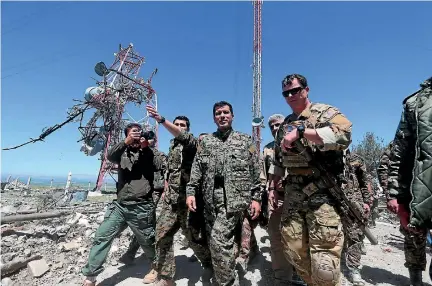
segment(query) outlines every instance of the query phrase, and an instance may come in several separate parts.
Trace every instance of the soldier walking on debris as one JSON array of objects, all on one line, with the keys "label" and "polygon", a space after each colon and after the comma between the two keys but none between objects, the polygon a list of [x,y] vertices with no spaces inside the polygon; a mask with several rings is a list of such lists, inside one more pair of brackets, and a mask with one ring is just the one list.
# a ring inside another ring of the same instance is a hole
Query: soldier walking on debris
[{"label": "soldier walking on debris", "polygon": [[[155,144],[157,139],[154,133],[150,131],[148,141],[149,147],[154,151],[155,156],[159,157],[162,163],[161,168],[154,172],[154,179],[153,183],[154,187],[153,198],[155,205],[157,206],[162,193],[164,189],[164,173],[166,168],[167,162],[167,155],[160,151],[155,148]],[[120,257],[119,262],[126,264],[126,265],[131,264],[134,262],[136,254],[138,251],[140,246],[137,239],[135,235],[134,235],[125,254]],[[143,137],[141,137],[141,142],[147,140]],[[126,226],[123,228],[125,229],[128,227]]]},{"label": "soldier walking on debris", "polygon": [[[325,286],[331,286],[340,285],[340,260],[344,239],[341,220],[337,210],[338,203],[330,193],[328,187],[320,178],[320,171],[314,166],[315,162],[325,165],[327,170],[336,177],[340,177],[343,173],[343,150],[347,149],[351,141],[351,131],[352,123],[335,107],[319,103],[311,103],[308,97],[309,88],[305,77],[298,74],[293,74],[285,77],[282,82],[283,96],[294,112],[284,120],[278,131],[275,140],[275,150],[274,159],[268,173],[272,175],[270,190],[275,189],[287,172],[286,181],[284,189],[285,193],[284,206],[282,218],[282,240],[286,257],[295,267],[298,273],[308,285]],[[312,161],[308,160],[303,153],[309,151],[304,146],[312,149]],[[301,144],[303,150],[298,150]]]},{"label": "soldier walking on debris", "polygon": [[215,278],[219,285],[239,285],[239,279],[235,272],[235,257],[234,253],[235,231],[239,223],[242,222],[245,210],[250,206],[250,214],[253,220],[259,216],[261,197],[259,175],[260,168],[257,150],[250,136],[232,129],[233,111],[231,104],[224,101],[214,103],[213,110],[214,121],[218,128],[216,132],[206,135],[201,141],[192,166],[191,177],[187,187],[187,204],[190,211],[195,212],[197,207],[196,198],[201,187],[205,205],[204,210],[207,228],[207,232]]},{"label": "soldier walking on debris", "polygon": [[104,220],[96,232],[92,248],[90,250],[88,261],[82,271],[86,278],[83,286],[94,286],[96,282],[96,276],[103,271],[103,265],[107,257],[114,238],[123,230],[126,224],[130,227],[144,251],[146,255],[152,263],[150,272],[144,279],[149,279],[154,268],[155,248],[154,249],[155,205],[152,196],[154,190],[153,181],[155,170],[161,169],[162,163],[160,160],[148,146],[148,140],[140,142],[141,132],[141,126],[136,123],[131,123],[125,129],[126,140],[117,144],[108,151],[108,160],[119,165],[118,173],[117,194],[117,200],[114,200],[108,207]]},{"label": "soldier walking on debris", "polygon": [[[274,155],[274,145],[275,141],[274,140],[263,147],[263,164],[260,175],[261,185],[262,192],[268,192],[268,232],[270,239],[270,249],[272,266],[275,286],[282,285],[289,285],[291,282],[295,285],[306,285],[297,274],[294,267],[290,264],[284,255],[283,250],[283,246],[281,240],[281,236],[280,225],[284,199],[284,192],[282,184],[271,190],[268,188],[270,183],[269,178],[268,171],[271,165]],[[285,117],[280,114],[274,114],[269,117],[268,124],[273,137],[275,136]]]},{"label": "soldier walking on debris", "polygon": [[174,277],[176,268],[174,254],[174,236],[180,228],[188,240],[190,246],[204,267],[202,280],[209,280],[212,274],[210,252],[206,244],[198,242],[194,239],[198,234],[194,233],[195,229],[188,227],[187,223],[188,219],[188,210],[186,204],[186,185],[189,180],[192,164],[197,148],[197,140],[193,135],[189,133],[190,125],[189,119],[184,116],[177,116],[172,124],[162,116],[151,106],[147,106],[147,110],[151,117],[155,118],[158,123],[163,125],[174,137],[171,141],[168,157],[167,171],[165,176],[168,183],[168,187],[163,196],[162,207],[161,213],[157,220],[156,231],[156,241],[157,263],[156,273],[159,279],[157,286],[174,285]]},{"label": "soldier walking on debris", "polygon": [[[369,185],[367,175],[366,167],[363,159],[359,155],[351,153],[348,148],[346,151],[345,165],[346,169],[345,174],[347,181],[345,186],[342,186],[346,193],[348,198],[353,202],[359,205],[359,209],[364,209],[364,218],[365,222],[370,214],[370,208],[372,204],[372,194],[368,188]],[[354,286],[361,286],[365,284],[361,277],[359,268],[360,266],[362,251],[362,243],[365,237],[359,225],[355,224],[348,224],[342,217],[342,222],[344,227],[345,241],[342,259],[342,263],[345,269],[348,278]]]},{"label": "soldier walking on debris", "polygon": [[412,286],[422,285],[422,272],[426,267],[426,241],[427,229],[432,229],[432,107],[432,77],[421,84],[421,89],[403,101],[403,111],[394,139],[389,160],[388,187],[389,200],[388,205],[389,209],[398,214],[401,222],[401,231],[405,237],[405,265],[409,271]]}]

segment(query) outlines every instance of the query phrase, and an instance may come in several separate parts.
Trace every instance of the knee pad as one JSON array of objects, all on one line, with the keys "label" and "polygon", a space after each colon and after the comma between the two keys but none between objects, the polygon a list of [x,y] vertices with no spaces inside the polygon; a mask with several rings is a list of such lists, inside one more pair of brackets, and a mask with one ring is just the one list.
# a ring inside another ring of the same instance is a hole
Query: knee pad
[{"label": "knee pad", "polygon": [[339,280],[340,276],[340,268],[339,259],[327,253],[320,253],[320,255],[312,260],[312,278],[315,285],[326,286],[332,286],[336,285]]}]

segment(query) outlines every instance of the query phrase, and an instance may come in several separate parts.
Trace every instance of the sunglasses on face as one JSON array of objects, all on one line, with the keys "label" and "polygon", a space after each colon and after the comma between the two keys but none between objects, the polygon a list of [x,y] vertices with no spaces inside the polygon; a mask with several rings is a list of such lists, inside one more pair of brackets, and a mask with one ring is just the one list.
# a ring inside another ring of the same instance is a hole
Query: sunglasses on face
[{"label": "sunglasses on face", "polygon": [[272,124],[270,127],[272,130],[276,128],[279,128],[280,127],[280,123],[274,123],[276,124]]},{"label": "sunglasses on face", "polygon": [[295,87],[297,88],[293,88],[282,92],[283,96],[285,97],[289,97],[291,95],[296,95],[301,92],[304,88],[302,87]]}]

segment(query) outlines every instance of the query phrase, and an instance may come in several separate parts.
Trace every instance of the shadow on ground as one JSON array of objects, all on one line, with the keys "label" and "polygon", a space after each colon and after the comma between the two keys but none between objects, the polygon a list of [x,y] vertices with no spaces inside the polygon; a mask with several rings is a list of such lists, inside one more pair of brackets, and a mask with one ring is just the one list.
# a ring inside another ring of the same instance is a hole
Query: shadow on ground
[{"label": "shadow on ground", "polygon": [[149,262],[144,255],[136,258],[134,264],[130,265],[125,265],[118,267],[119,272],[110,277],[106,278],[99,283],[100,285],[109,286],[114,286],[129,278],[133,277],[134,278],[138,278],[142,279],[149,271],[150,267]]},{"label": "shadow on ground", "polygon": [[[272,275],[273,272],[271,266],[271,262],[267,260],[267,258],[263,255],[262,248],[266,247],[262,247],[260,252],[256,254],[256,256],[250,261],[247,273],[238,272],[240,280],[240,286],[273,286]],[[262,277],[255,277],[259,275]],[[251,282],[254,281],[254,283]]]},{"label": "shadow on ground", "polygon": [[[361,272],[362,278],[369,283],[376,285],[380,283],[385,283],[396,286],[409,286],[410,282],[409,278],[399,274],[392,273],[384,269],[378,268],[373,268],[366,265],[362,267]],[[431,284],[423,282],[424,286],[432,286]]]},{"label": "shadow on ground", "polygon": [[182,279],[188,279],[188,285],[191,286],[195,285],[200,279],[203,269],[198,261],[197,262],[193,262],[189,261],[189,257],[185,255],[180,255],[175,257],[176,261],[176,270],[175,281]]}]

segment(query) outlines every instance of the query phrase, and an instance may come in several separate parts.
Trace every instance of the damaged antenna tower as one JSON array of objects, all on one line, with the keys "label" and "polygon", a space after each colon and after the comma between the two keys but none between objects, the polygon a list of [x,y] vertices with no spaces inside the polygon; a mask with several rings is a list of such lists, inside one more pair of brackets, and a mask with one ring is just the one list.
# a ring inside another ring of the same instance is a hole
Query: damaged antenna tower
[{"label": "damaged antenna tower", "polygon": [[[117,172],[117,166],[107,160],[108,149],[125,139],[123,131],[126,125],[132,122],[141,124],[144,130],[153,131],[157,137],[157,125],[154,119],[150,118],[145,108],[145,105],[151,105],[157,108],[157,96],[154,90],[151,86],[152,77],[158,72],[156,68],[148,79],[138,78],[139,72],[145,61],[144,57],[139,55],[134,49],[132,44],[125,48],[119,47],[119,51],[115,54],[115,60],[108,69],[102,61],[95,65],[95,72],[102,77],[101,81],[97,81],[97,86],[87,88],[85,95],[86,102],[96,109],[96,111],[85,126],[80,126],[79,129],[82,134],[82,139],[83,143],[81,149],[86,155],[93,156],[100,152],[100,157],[101,163],[95,190],[99,192],[107,172],[112,178]],[[128,110],[129,104],[133,104],[140,109],[140,114],[145,116],[138,120],[134,119]],[[126,114],[126,118],[122,117]]]},{"label": "damaged antenna tower", "polygon": [[[144,57],[139,55],[134,49],[131,43],[125,48],[119,47],[119,51],[114,54],[115,58],[109,69],[103,62],[97,63],[94,69],[101,79],[96,81],[96,85],[85,89],[84,100],[74,100],[80,102],[69,108],[67,119],[63,122],[43,129],[39,137],[13,147],[1,149],[5,150],[13,150],[29,144],[44,141],[46,137],[67,124],[78,121],[80,122],[79,130],[82,136],[78,142],[82,142],[81,151],[90,157],[100,153],[101,163],[95,190],[99,192],[107,173],[114,179],[113,174],[117,173],[118,166],[107,161],[107,154],[109,149],[124,139],[123,131],[126,125],[132,122],[138,123],[147,131],[153,131],[157,138],[158,129],[155,120],[151,118],[146,110],[144,105],[151,105],[157,108],[157,96],[151,85],[151,81],[157,70],[156,68],[147,80],[138,77],[139,72],[145,61]],[[83,126],[83,118],[90,110],[94,110],[87,123]],[[143,118],[136,120],[131,115],[134,106],[139,110],[134,113]]]}]

